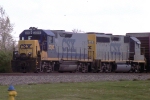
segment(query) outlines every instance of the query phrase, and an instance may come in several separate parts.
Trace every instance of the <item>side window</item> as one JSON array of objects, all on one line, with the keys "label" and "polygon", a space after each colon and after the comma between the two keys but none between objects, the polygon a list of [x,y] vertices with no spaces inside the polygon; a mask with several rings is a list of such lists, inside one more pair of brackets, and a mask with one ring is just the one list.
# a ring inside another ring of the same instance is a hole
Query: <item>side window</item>
[{"label": "side window", "polygon": [[96,37],[96,42],[105,43],[110,43],[110,38],[108,37]]},{"label": "side window", "polygon": [[31,40],[32,36],[28,36],[28,40]]},{"label": "side window", "polygon": [[49,43],[53,43],[53,37],[51,36],[49,36]]},{"label": "side window", "polygon": [[129,43],[130,39],[129,37],[124,37],[124,43]]},{"label": "side window", "polygon": [[22,37],[21,40],[24,40],[24,37]]},{"label": "side window", "polygon": [[120,38],[118,37],[111,37],[111,40],[114,41],[120,41]]}]

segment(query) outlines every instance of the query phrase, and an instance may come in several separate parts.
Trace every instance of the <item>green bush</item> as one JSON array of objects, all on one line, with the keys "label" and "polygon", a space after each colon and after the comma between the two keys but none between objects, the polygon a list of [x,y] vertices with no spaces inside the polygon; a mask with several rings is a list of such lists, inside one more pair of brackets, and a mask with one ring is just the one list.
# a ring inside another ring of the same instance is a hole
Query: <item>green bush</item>
[{"label": "green bush", "polygon": [[0,51],[0,73],[12,72],[11,71],[11,62],[12,56],[12,52],[8,51],[10,52],[4,51]]}]

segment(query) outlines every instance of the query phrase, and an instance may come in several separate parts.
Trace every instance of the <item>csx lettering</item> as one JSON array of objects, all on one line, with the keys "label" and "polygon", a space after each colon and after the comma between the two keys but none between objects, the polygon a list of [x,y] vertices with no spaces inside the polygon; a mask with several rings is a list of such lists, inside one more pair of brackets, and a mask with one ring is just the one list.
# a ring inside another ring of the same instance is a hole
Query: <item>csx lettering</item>
[{"label": "csx lettering", "polygon": [[49,49],[52,50],[54,49],[54,45],[49,45]]},{"label": "csx lettering", "polygon": [[76,49],[74,47],[75,39],[71,39],[65,38],[62,40],[62,48],[65,53],[65,51],[70,52],[76,52]]},{"label": "csx lettering", "polygon": [[110,49],[112,56],[113,54],[117,55],[121,55],[120,48],[121,44],[113,43],[111,43],[110,45]]},{"label": "csx lettering", "polygon": [[22,44],[21,43],[20,48],[31,48],[31,45],[33,44]]}]

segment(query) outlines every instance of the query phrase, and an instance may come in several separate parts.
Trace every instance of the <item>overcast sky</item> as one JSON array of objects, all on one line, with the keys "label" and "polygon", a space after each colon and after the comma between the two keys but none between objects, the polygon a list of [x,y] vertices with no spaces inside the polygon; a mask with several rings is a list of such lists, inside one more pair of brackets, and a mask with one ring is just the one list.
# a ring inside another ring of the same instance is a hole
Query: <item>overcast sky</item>
[{"label": "overcast sky", "polygon": [[5,10],[7,14],[10,18],[11,23],[15,24],[13,33],[14,37],[18,37],[21,32],[25,29],[27,29],[32,26],[33,27],[37,27],[41,29],[54,29],[72,31],[72,29],[79,29],[86,32],[90,31],[99,32],[110,33],[124,35],[128,32],[150,32],[150,0],[0,0],[0,6],[2,6]]}]

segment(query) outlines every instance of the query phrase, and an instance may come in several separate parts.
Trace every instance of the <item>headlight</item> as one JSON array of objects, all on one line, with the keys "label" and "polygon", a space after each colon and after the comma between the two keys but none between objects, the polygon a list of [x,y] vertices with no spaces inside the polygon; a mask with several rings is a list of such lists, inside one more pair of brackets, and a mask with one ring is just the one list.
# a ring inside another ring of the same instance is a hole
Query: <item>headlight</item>
[{"label": "headlight", "polygon": [[18,55],[18,52],[13,53],[16,55]]},{"label": "headlight", "polygon": [[19,53],[18,52],[14,52],[14,57],[19,57]]},{"label": "headlight", "polygon": [[32,54],[30,51],[28,54],[29,58]]}]

